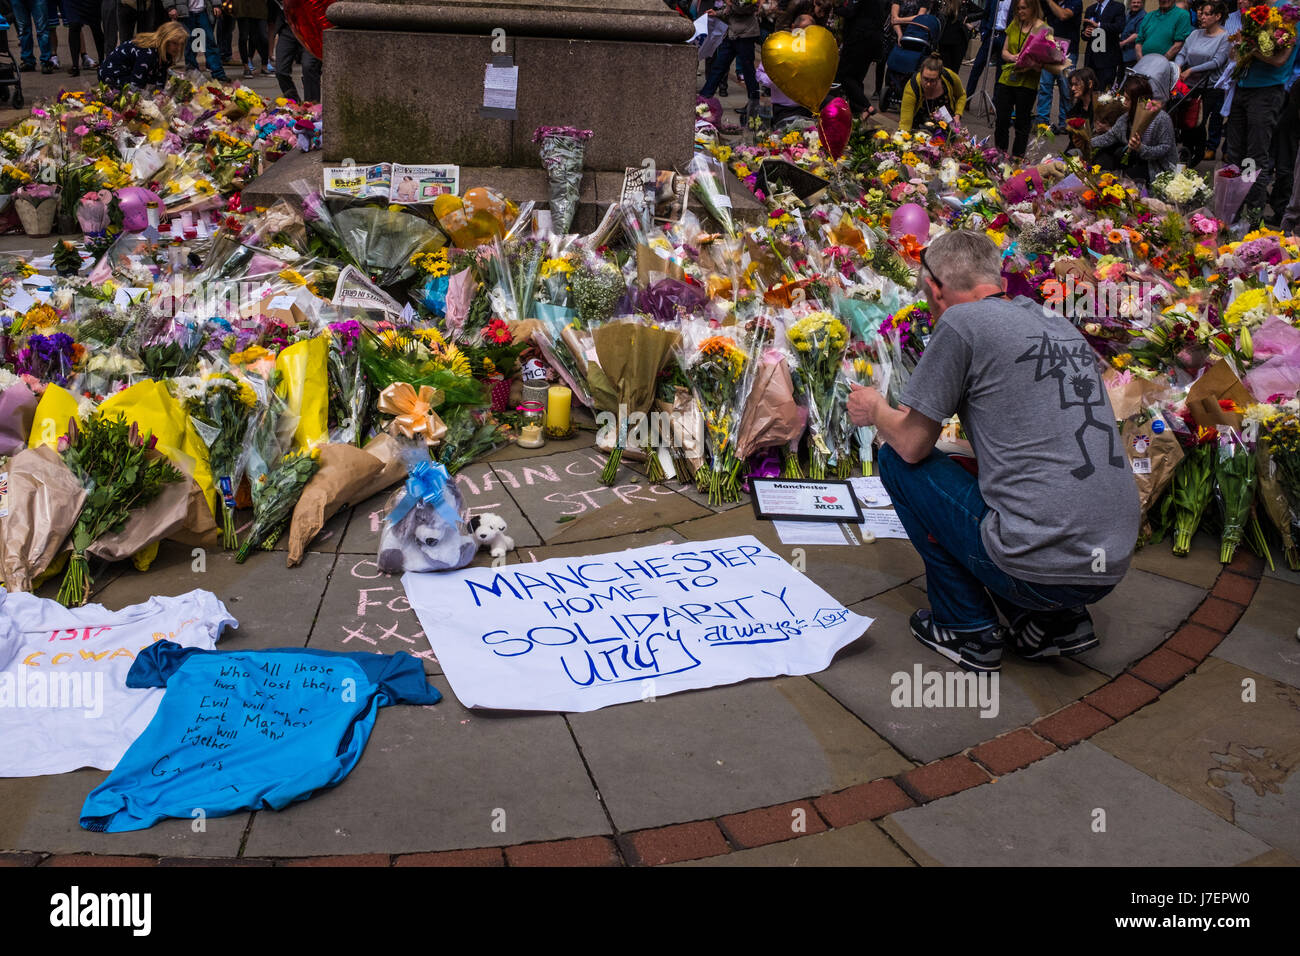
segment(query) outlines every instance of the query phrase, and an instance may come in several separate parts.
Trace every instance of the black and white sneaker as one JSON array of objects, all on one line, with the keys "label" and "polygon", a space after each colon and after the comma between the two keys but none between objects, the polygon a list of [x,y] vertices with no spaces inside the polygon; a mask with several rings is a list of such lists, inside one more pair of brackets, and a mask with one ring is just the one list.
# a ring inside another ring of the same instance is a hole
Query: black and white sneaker
[{"label": "black and white sneaker", "polygon": [[923,609],[913,613],[909,621],[912,634],[918,641],[952,661],[967,671],[980,672],[999,672],[1003,646],[1003,628],[996,626],[975,631],[958,631],[936,625],[933,621],[929,610]]},{"label": "black and white sneaker", "polygon": [[1011,623],[1010,643],[1017,654],[1027,659],[1038,660],[1056,656],[1070,657],[1095,648],[1100,642],[1094,630],[1092,619],[1085,607],[1045,613],[1026,612]]}]

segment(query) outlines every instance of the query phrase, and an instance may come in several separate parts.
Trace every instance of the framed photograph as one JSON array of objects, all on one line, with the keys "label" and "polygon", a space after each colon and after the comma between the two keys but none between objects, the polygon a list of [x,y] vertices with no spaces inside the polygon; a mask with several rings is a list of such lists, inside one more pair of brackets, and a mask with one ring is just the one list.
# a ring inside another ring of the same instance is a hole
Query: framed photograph
[{"label": "framed photograph", "polygon": [[751,494],[755,517],[765,520],[792,520],[860,523],[864,520],[861,508],[849,482],[845,480],[803,480],[750,478]]}]

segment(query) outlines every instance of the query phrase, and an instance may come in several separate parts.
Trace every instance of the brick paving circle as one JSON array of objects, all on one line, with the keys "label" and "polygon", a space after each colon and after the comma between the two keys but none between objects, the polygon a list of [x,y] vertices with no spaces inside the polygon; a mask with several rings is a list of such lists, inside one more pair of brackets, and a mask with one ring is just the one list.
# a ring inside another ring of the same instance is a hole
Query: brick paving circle
[{"label": "brick paving circle", "polygon": [[218,865],[223,866],[405,867],[590,866],[654,866],[707,858],[797,839],[874,820],[988,783],[1080,742],[1149,705],[1201,664],[1235,626],[1257,591],[1264,561],[1251,553],[1242,552],[1219,572],[1215,585],[1180,628],[1162,644],[1105,685],[1053,713],[955,754],[889,777],[884,777],[837,791],[718,817],[630,832],[497,847],[402,854],[366,854],[288,859],[247,858],[187,859],[149,856],[19,853],[0,854],[0,866],[84,866],[125,867]]}]

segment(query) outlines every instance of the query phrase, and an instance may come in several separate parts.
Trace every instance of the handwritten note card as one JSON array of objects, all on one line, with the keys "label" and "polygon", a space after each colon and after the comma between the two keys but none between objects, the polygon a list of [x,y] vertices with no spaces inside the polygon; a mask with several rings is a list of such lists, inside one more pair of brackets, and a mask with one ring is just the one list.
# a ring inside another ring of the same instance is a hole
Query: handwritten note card
[{"label": "handwritten note card", "polygon": [[851,612],[753,536],[708,541],[666,544],[609,554],[402,577],[407,595],[459,701],[468,707],[579,712],[684,690],[727,684],[751,678],[815,672],[826,668],[837,651],[862,635],[872,621]]}]

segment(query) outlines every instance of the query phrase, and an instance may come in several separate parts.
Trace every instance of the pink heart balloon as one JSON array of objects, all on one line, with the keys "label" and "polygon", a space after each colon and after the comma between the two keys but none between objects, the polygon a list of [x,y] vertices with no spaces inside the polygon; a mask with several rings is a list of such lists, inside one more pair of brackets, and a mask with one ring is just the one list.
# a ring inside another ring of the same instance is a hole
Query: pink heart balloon
[{"label": "pink heart balloon", "polygon": [[147,202],[158,203],[160,211],[162,206],[159,196],[155,193],[142,187],[130,186],[117,189],[118,202],[123,216],[123,228],[128,232],[139,232],[148,227]]},{"label": "pink heart balloon", "polygon": [[922,243],[928,241],[931,225],[928,214],[925,208],[915,203],[908,203],[898,207],[891,218],[889,231],[891,236],[895,238],[910,234]]},{"label": "pink heart balloon", "polygon": [[843,97],[837,97],[825,105],[820,113],[818,127],[821,143],[834,159],[838,159],[842,156],[850,136],[853,118],[849,104]]}]

